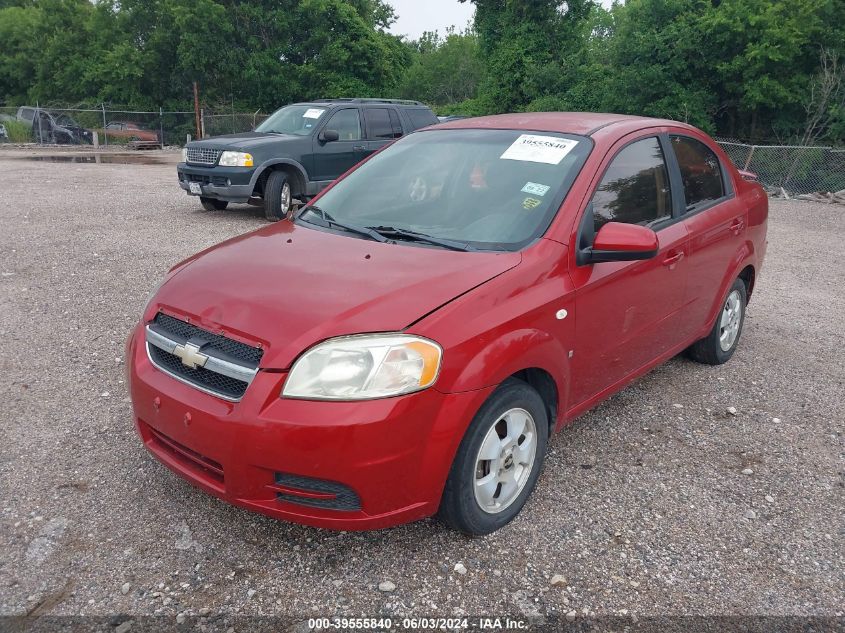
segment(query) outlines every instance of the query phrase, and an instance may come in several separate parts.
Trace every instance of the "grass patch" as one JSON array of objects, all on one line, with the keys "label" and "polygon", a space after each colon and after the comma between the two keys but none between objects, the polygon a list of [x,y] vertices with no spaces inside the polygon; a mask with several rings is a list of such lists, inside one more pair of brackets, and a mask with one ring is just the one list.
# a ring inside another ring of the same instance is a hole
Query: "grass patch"
[{"label": "grass patch", "polygon": [[30,128],[20,121],[14,120],[5,120],[0,122],[5,128],[7,132],[9,142],[16,143],[28,143],[33,142],[33,140]]}]

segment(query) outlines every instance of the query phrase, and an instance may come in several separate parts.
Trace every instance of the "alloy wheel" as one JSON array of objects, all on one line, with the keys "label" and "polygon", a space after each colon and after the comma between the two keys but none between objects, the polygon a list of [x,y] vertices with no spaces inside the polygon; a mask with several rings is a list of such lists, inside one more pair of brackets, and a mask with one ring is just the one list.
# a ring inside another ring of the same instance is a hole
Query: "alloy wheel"
[{"label": "alloy wheel", "polygon": [[733,290],[727,298],[721,314],[719,336],[719,343],[722,350],[726,352],[732,348],[737,339],[742,321],[742,298],[738,290]]},{"label": "alloy wheel", "polygon": [[537,447],[537,435],[536,424],[531,414],[523,408],[513,408],[501,415],[495,424],[490,427],[477,454],[473,485],[476,502],[483,511],[490,514],[500,513],[512,504],[522,491],[528,481],[535,464]]}]

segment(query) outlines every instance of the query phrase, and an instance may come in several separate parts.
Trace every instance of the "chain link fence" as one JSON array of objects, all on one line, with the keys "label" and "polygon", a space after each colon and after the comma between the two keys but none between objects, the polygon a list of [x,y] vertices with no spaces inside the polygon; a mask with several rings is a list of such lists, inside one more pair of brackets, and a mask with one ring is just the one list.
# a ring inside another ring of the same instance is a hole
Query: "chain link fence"
[{"label": "chain link fence", "polygon": [[131,149],[146,149],[183,145],[189,136],[196,136],[196,119],[193,111],[143,111],[128,109],[108,109],[104,107],[73,107],[37,105],[0,108],[0,143],[35,143],[41,145],[74,145],[121,146]]},{"label": "chain link fence", "polygon": [[845,148],[838,148],[818,146],[754,145],[728,140],[718,140],[719,144],[739,169],[755,173],[760,183],[764,185],[771,195],[782,197],[795,197],[815,200],[824,199],[828,201],[845,202]]},{"label": "chain link fence", "polygon": [[260,110],[253,113],[223,112],[204,109],[201,112],[201,126],[203,137],[216,136],[226,134],[233,134],[251,131],[270,116],[267,114],[262,114]]}]

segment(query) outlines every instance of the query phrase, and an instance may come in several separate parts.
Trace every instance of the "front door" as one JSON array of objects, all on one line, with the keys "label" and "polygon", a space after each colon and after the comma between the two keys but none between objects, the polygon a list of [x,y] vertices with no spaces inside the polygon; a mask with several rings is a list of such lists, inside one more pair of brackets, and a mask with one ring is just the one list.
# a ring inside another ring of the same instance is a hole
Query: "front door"
[{"label": "front door", "polygon": [[642,261],[598,263],[573,267],[571,274],[576,290],[576,336],[571,363],[571,404],[573,409],[608,390],[680,342],[677,327],[684,300],[688,274],[688,234],[684,223],[674,221],[672,193],[663,144],[656,135],[629,142],[615,152],[581,219],[578,246],[591,244],[595,234],[604,223],[611,221],[638,224],[654,228],[660,241],[657,257]]},{"label": "front door", "polygon": [[366,149],[358,108],[345,108],[335,112],[324,125],[322,131],[331,130],[336,131],[339,136],[337,141],[321,141],[318,134],[314,139],[314,161],[313,180],[322,181],[332,181],[344,173],[365,157]]}]

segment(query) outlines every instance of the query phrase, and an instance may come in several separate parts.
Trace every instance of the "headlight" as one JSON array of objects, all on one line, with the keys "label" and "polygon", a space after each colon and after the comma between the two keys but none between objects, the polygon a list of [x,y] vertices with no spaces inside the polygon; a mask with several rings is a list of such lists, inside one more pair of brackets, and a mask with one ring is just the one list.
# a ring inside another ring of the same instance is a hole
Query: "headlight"
[{"label": "headlight", "polygon": [[362,400],[395,396],[422,390],[432,385],[438,376],[442,354],[442,348],[432,341],[414,336],[398,334],[362,335],[330,339],[313,347],[296,361],[280,394],[285,397],[321,400]]},{"label": "headlight", "polygon": [[184,149],[183,147],[181,154],[182,162],[187,162],[187,147],[185,147]]},{"label": "headlight", "polygon": [[229,151],[225,151],[220,154],[219,165],[222,166],[228,166],[253,167],[253,159],[252,155],[248,153]]}]

